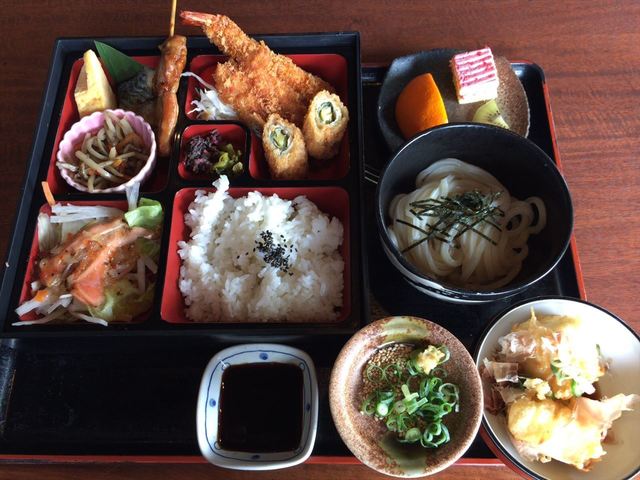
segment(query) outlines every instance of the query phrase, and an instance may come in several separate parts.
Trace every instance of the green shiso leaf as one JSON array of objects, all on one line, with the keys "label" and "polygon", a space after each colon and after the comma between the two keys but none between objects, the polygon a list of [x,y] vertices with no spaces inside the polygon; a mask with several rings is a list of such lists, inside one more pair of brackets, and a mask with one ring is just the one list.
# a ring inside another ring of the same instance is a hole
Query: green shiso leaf
[{"label": "green shiso leaf", "polygon": [[114,82],[119,84],[133,77],[143,70],[143,65],[126,55],[112,47],[104,43],[98,41],[94,41],[98,53],[105,65]]}]

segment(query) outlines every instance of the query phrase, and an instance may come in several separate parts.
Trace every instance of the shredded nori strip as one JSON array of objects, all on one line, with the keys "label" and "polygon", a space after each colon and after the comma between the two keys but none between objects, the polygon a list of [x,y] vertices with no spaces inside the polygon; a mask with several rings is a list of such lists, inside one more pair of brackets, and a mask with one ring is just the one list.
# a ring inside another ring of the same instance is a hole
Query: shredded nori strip
[{"label": "shredded nori strip", "polygon": [[437,218],[437,222],[433,225],[426,224],[427,230],[400,219],[396,219],[397,222],[419,231],[424,234],[422,238],[405,248],[402,253],[408,251],[426,241],[432,239],[451,244],[448,239],[451,230],[457,231],[453,239],[454,241],[467,231],[472,231],[496,246],[496,242],[474,227],[484,222],[492,226],[498,231],[502,231],[496,219],[505,215],[501,209],[493,204],[500,197],[501,191],[485,195],[476,190],[452,197],[444,197],[414,201],[409,204],[410,208],[409,213],[418,218],[433,217]]}]

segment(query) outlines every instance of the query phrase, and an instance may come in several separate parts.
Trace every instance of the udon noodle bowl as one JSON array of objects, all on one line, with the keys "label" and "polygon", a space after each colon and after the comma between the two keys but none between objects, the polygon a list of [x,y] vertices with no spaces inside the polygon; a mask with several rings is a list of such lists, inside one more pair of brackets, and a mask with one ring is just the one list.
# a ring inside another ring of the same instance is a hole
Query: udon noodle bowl
[{"label": "udon noodle bowl", "polygon": [[529,251],[527,244],[530,235],[538,233],[546,226],[546,210],[543,202],[538,196],[520,200],[511,196],[506,188],[493,176],[485,170],[453,158],[448,158],[436,162],[418,174],[416,181],[416,191],[396,196],[391,203],[389,213],[392,223],[388,229],[391,240],[408,261],[424,274],[466,289],[487,291],[504,286],[517,276]]}]

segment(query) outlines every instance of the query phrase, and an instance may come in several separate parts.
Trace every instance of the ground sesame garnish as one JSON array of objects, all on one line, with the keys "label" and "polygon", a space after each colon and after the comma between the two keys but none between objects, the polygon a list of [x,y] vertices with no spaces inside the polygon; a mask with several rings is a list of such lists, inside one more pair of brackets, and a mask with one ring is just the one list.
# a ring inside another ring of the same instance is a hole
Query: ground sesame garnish
[{"label": "ground sesame garnish", "polygon": [[384,347],[375,352],[363,368],[362,378],[363,382],[362,399],[368,396],[379,387],[379,383],[375,378],[369,379],[366,373],[369,369],[370,365],[374,365],[383,370],[388,366],[395,364],[399,361],[406,361],[409,355],[415,347],[414,345],[399,343]]}]

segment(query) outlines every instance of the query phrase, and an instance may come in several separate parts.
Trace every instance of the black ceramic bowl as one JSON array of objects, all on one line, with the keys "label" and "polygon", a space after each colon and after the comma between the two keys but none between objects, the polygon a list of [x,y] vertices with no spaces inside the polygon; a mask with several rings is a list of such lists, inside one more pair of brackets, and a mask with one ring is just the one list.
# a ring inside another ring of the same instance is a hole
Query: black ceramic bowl
[{"label": "black ceramic bowl", "polygon": [[[389,259],[411,285],[428,294],[441,299],[461,303],[487,302],[514,295],[536,282],[550,272],[562,257],[570,241],[573,223],[573,208],[567,185],[552,160],[535,144],[523,137],[501,128],[483,124],[451,123],[427,130],[410,139],[395,155],[382,172],[376,192],[376,220],[383,247]],[[402,255],[391,241],[387,227],[391,222],[387,209],[396,194],[412,192],[415,188],[415,179],[419,172],[439,160],[452,157],[482,168],[496,177],[508,190],[511,195],[519,199],[537,195],[543,200],[547,211],[547,224],[539,234],[531,236],[528,241],[529,253],[518,276],[505,286],[489,291],[467,290],[423,274]]]}]

